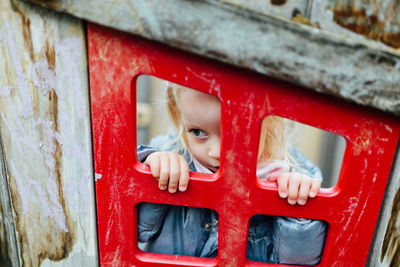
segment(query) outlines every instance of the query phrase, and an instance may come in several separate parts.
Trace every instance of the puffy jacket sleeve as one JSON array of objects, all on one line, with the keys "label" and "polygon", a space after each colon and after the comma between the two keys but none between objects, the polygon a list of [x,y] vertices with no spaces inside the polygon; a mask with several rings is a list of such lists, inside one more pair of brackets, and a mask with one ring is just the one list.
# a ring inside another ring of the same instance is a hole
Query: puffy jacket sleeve
[{"label": "puffy jacket sleeve", "polygon": [[[139,242],[146,242],[156,237],[161,231],[165,216],[169,206],[160,204],[148,203],[140,203],[138,206],[138,236]],[[138,161],[144,162],[148,155],[152,153],[157,151],[157,149],[147,146],[140,145],[142,146],[138,146],[137,151]]]},{"label": "puffy jacket sleeve", "polygon": [[[140,203],[138,206],[138,236],[139,242],[144,243],[152,240],[158,236],[162,230],[166,215],[171,206],[162,204],[148,203]],[[172,141],[174,140],[172,136],[164,135],[160,135],[155,137],[150,141],[148,146],[141,145],[137,147],[137,157],[140,162],[144,162],[149,155],[157,151],[175,151],[176,144]],[[187,155],[184,156],[187,158]]]},{"label": "puffy jacket sleeve", "polygon": [[[315,265],[320,261],[321,256],[324,245],[327,228],[326,222],[318,220],[304,219],[300,218],[284,217],[275,216],[273,222],[273,235],[274,251],[279,263],[284,264]],[[322,175],[320,169],[308,159],[299,151],[293,148],[288,150],[296,162],[295,172],[297,171],[318,179],[322,181]]]},{"label": "puffy jacket sleeve", "polygon": [[150,203],[140,203],[138,206],[138,238],[139,242],[146,242],[151,240],[158,236],[162,228],[166,213],[170,206],[160,204]]},{"label": "puffy jacket sleeve", "polygon": [[316,265],[320,260],[324,244],[327,227],[326,223],[322,221],[296,218],[275,216],[273,221],[274,227],[273,235],[274,251],[279,263],[284,264]]}]

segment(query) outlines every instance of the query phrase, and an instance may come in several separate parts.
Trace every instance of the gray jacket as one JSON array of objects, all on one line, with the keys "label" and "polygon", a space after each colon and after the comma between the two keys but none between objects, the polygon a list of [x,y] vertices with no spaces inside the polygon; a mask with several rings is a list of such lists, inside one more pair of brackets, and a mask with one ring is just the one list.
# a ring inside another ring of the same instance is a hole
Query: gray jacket
[{"label": "gray jacket", "polygon": [[[138,232],[139,246],[143,251],[166,254],[205,257],[216,257],[218,250],[218,216],[215,211],[207,209],[149,203],[141,203],[138,207]],[[316,265],[319,261],[322,253],[327,228],[327,224],[322,221],[287,217],[264,215],[256,215],[251,218],[248,235],[247,258],[253,261],[287,264]],[[293,149],[289,152],[297,162],[301,169],[297,170],[313,177],[322,178],[320,170],[298,151]],[[168,136],[159,136],[152,140],[149,146],[138,146],[138,159],[143,162],[150,153],[160,150],[161,145],[171,140]],[[189,165],[190,171],[196,171],[193,162]]]}]

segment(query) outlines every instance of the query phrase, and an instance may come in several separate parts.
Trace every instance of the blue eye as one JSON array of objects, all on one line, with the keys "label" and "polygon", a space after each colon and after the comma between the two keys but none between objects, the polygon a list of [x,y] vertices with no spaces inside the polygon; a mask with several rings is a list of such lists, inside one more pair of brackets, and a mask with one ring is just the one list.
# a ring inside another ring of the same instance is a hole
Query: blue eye
[{"label": "blue eye", "polygon": [[203,138],[207,136],[206,134],[203,130],[197,129],[191,129],[190,131],[194,136],[199,138]]}]

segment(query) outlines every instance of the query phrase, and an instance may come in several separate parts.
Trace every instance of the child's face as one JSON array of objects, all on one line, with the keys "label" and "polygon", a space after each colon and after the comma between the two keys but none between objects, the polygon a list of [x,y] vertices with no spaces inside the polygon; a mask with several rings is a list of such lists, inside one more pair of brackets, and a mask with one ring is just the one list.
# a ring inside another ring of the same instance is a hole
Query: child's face
[{"label": "child's face", "polygon": [[181,89],[178,94],[179,104],[183,125],[186,131],[189,150],[193,156],[195,158],[203,165],[211,171],[215,172],[219,169],[220,163],[220,131],[221,109],[220,103],[216,97],[195,90],[187,89]]}]

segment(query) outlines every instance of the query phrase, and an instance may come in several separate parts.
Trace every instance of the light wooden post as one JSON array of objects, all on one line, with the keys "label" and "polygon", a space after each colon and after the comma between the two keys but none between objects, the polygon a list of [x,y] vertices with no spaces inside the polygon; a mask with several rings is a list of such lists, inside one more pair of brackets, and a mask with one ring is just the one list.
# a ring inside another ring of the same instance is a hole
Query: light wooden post
[{"label": "light wooden post", "polygon": [[0,2],[0,133],[1,140],[0,197],[2,212],[1,228],[3,232],[1,245],[2,261],[12,266],[97,266],[97,253],[94,196],[94,184],[91,149],[86,48],[84,30],[82,21],[29,4],[5,0]]}]

